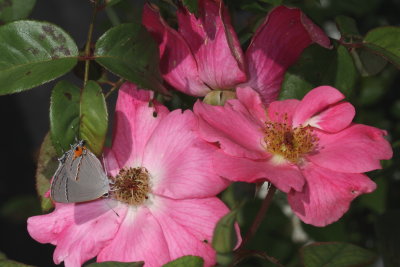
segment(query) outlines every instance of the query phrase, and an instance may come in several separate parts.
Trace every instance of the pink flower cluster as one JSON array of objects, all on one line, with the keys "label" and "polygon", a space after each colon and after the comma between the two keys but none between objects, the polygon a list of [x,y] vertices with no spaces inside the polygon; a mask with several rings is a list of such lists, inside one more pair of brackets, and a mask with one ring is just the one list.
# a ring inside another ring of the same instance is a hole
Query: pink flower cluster
[{"label": "pink flower cluster", "polygon": [[304,48],[315,42],[329,48],[329,38],[299,10],[280,6],[271,11],[257,30],[245,54],[242,51],[226,10],[220,0],[199,0],[199,12],[197,17],[182,8],[177,13],[179,27],[178,31],[168,26],[153,7],[145,6],[143,22],[159,44],[161,63],[160,67],[165,81],[178,90],[194,96],[204,96],[212,90],[236,90],[237,99],[228,100],[224,106],[212,106],[198,101],[194,107],[194,112],[177,110],[171,111],[153,99],[153,92],[136,89],[135,84],[127,83],[120,88],[116,107],[112,147],[105,151],[105,162],[108,175],[113,177],[115,190],[109,197],[89,202],[70,204],[55,203],[55,210],[49,214],[28,218],[28,231],[36,241],[55,245],[54,262],[59,265],[63,260],[66,266],[80,266],[86,261],[94,257],[99,261],[145,262],[145,266],[159,266],[185,255],[196,255],[203,258],[207,267],[216,263],[216,254],[211,245],[215,225],[229,210],[216,196],[233,181],[257,182],[268,181],[287,194],[290,206],[300,219],[309,224],[324,226],[337,220],[347,211],[352,200],[361,194],[372,192],[377,186],[363,173],[380,168],[380,160],[392,158],[391,145],[384,139],[385,131],[352,122],[355,112],[354,108],[338,90],[326,85],[313,89],[301,100],[276,101],[285,70],[296,61]]}]

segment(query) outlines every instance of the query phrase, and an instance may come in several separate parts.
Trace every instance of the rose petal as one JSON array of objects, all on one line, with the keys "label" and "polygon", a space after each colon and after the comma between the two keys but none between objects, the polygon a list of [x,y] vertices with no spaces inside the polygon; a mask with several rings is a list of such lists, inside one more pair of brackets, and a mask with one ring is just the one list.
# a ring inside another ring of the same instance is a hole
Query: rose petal
[{"label": "rose petal", "polygon": [[109,261],[132,262],[141,261],[145,261],[146,266],[161,266],[171,260],[170,254],[164,234],[159,224],[149,210],[145,206],[139,207],[129,207],[129,208],[124,220],[120,226],[112,241],[98,254],[97,259],[98,262]]},{"label": "rose petal", "polygon": [[329,39],[320,28],[314,24],[298,9],[293,9],[282,6],[279,6],[271,11],[263,23],[257,30],[246,52],[246,58],[248,66],[249,80],[245,85],[252,87],[260,93],[265,104],[276,100],[283,78],[284,73],[288,67],[294,63],[299,57],[304,48],[313,43],[317,43],[325,47],[329,47]]},{"label": "rose petal", "polygon": [[244,57],[237,36],[230,23],[230,20],[225,9],[219,1],[205,0],[199,0],[198,18],[193,14],[186,10],[182,9],[178,10],[178,17],[179,31],[190,47],[196,59],[201,80],[206,84],[213,89],[230,89],[234,88],[236,84],[243,82],[247,79],[245,70]]},{"label": "rose petal", "polygon": [[211,198],[197,199],[176,200],[165,198],[159,198],[152,207],[151,210],[161,227],[166,239],[172,260],[187,255],[201,256],[205,262],[205,266],[213,266],[215,262],[216,253],[211,245],[213,233],[216,224],[229,210],[216,196]]},{"label": "rose petal", "polygon": [[241,181],[250,183],[259,181],[260,180],[266,180],[270,182],[283,192],[288,192],[292,189],[297,191],[301,191],[304,183],[304,178],[297,166],[290,164],[275,164],[270,160],[259,160],[259,161],[243,158],[230,156],[221,151],[217,151],[213,157],[215,170],[220,175],[232,181]]},{"label": "rose petal", "polygon": [[353,119],[355,115],[355,109],[350,103],[346,102],[342,102],[334,105],[317,115],[311,118],[302,124],[308,125],[321,129],[327,132],[334,133],[340,131],[349,126]]},{"label": "rose petal", "polygon": [[289,125],[293,124],[292,123],[292,119],[295,111],[300,101],[295,99],[286,99],[288,100],[276,101],[271,103],[268,108],[268,118],[273,122],[283,123],[287,123]]},{"label": "rose petal", "polygon": [[314,115],[320,112],[329,107],[329,106],[338,102],[345,98],[345,97],[341,92],[334,88],[329,86],[321,86],[316,88],[315,88],[306,94],[299,104],[297,108],[293,117],[293,126],[296,127],[304,123]]},{"label": "rose petal", "polygon": [[362,174],[348,173],[344,173],[333,171],[319,167],[311,163],[302,171],[307,181],[302,191],[300,192],[291,191],[288,195],[288,200],[290,205],[297,216],[306,223],[318,226],[324,226],[338,220],[349,208],[351,201],[359,195],[372,192],[376,187],[375,183],[366,176]]},{"label": "rose petal", "polygon": [[142,166],[148,169],[152,177],[152,190],[155,194],[170,197],[176,199],[199,197],[207,197],[216,195],[226,188],[229,182],[219,177],[214,171],[212,167],[211,155],[216,149],[216,147],[199,138],[195,131],[197,128],[197,122],[192,112],[188,110],[182,114],[180,110],[175,110],[162,120],[157,127],[146,145],[146,152],[143,161]]},{"label": "rose petal", "polygon": [[160,50],[160,69],[164,79],[176,89],[187,94],[197,96],[205,96],[210,91],[209,87],[200,80],[196,61],[187,43],[178,32],[167,25],[160,15],[158,11],[146,4],[144,7],[142,19],[143,24],[156,40],[158,42]]},{"label": "rose petal", "polygon": [[260,122],[264,123],[266,120],[266,112],[264,104],[263,104],[260,96],[256,91],[249,87],[243,87],[241,88],[237,88],[236,92],[237,98],[254,118],[257,118]]},{"label": "rose petal", "polygon": [[222,150],[229,154],[239,156],[254,158],[266,158],[267,156],[262,144],[263,136],[263,131],[264,125],[259,119],[255,117],[237,100],[230,100],[224,107],[218,106],[212,106],[198,101],[194,106],[194,112],[199,118],[199,133],[204,139],[210,142],[219,142]]},{"label": "rose petal", "polygon": [[[163,106],[152,100],[153,92],[146,90],[138,90],[135,84],[128,83],[124,83],[119,90],[115,113],[114,130],[111,150],[113,151],[114,161],[118,162],[118,168],[114,165],[108,164],[110,168],[108,171],[115,176],[119,169],[127,166],[132,167],[140,166],[142,159],[145,145],[160,120],[168,114],[168,110]],[[105,159],[107,160],[107,154]]]},{"label": "rose petal", "polygon": [[216,147],[201,140],[194,131],[197,129],[197,124],[192,112],[187,111],[182,114],[180,110],[175,110],[162,120],[155,130],[146,147],[146,153],[143,159],[143,166],[148,169],[152,176],[153,190],[154,194],[170,197],[176,199],[213,196],[219,193],[228,186],[229,182],[217,175],[212,168],[211,155],[216,149]]},{"label": "rose petal", "polygon": [[318,153],[314,154],[308,156],[308,159],[319,166],[336,171],[354,173],[360,173],[382,168],[381,167],[380,160],[390,159],[393,153],[390,144],[382,137],[387,134],[385,131],[372,127],[360,124],[353,124],[344,130],[334,134],[325,133],[317,130],[316,133],[319,138]]},{"label": "rose petal", "polygon": [[28,231],[32,238],[41,243],[50,243],[56,245],[58,236],[64,229],[73,224],[73,214],[75,209],[74,204],[62,204],[56,203],[56,209],[51,213],[43,215],[35,216],[28,218],[27,225]]},{"label": "rose petal", "polygon": [[120,222],[125,217],[126,205],[119,205],[115,202],[110,200],[100,199],[101,200],[77,204],[56,204],[56,208],[52,213],[44,215],[32,217],[28,219],[28,231],[33,238],[42,243],[51,243],[57,246],[54,255],[54,262],[59,265],[63,260],[66,266],[80,266],[86,261],[96,256],[113,238],[118,229]]}]

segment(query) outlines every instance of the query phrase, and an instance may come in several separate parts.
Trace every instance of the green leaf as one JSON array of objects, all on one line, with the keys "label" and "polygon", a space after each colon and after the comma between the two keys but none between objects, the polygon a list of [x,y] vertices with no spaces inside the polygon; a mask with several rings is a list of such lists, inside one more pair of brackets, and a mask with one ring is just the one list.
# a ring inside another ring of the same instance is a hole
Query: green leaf
[{"label": "green leaf", "polygon": [[192,13],[197,14],[198,10],[198,0],[182,0],[182,2],[187,9]]},{"label": "green leaf", "polygon": [[82,91],[76,86],[66,81],[60,81],[54,88],[51,96],[50,117],[50,122],[51,134],[53,142],[59,155],[70,149],[70,145],[75,143],[76,139],[82,139],[86,140],[88,146],[93,153],[97,155],[101,154],[105,139],[108,123],[108,117],[106,103],[100,86],[93,81],[88,81],[87,85]]},{"label": "green leaf", "polygon": [[0,266],[5,267],[34,267],[31,265],[27,265],[16,261],[10,260],[3,260],[1,261],[0,262]]},{"label": "green leaf", "polygon": [[400,119],[400,100],[396,100],[398,101],[394,102],[391,108],[391,113],[396,119]]},{"label": "green leaf", "polygon": [[400,222],[400,210],[393,210],[385,213],[378,217],[376,224],[376,230],[379,247],[381,253],[383,257],[384,265],[386,267],[396,267],[400,266],[400,259],[399,255],[400,247],[400,230],[399,226]]},{"label": "green leaf", "polygon": [[238,210],[233,210],[220,219],[215,228],[212,243],[213,247],[217,252],[222,253],[228,253],[232,252],[237,243],[237,237],[236,230],[234,226],[236,221],[237,214]]},{"label": "green leaf", "polygon": [[[230,185],[227,189],[222,192],[221,197],[222,201],[226,204],[232,209],[236,207],[241,207],[241,205],[244,205],[244,201],[251,200],[253,200],[256,193],[256,186],[257,185],[248,183],[240,182],[235,182]],[[239,220],[239,215],[237,219]]]},{"label": "green leaf", "polygon": [[355,59],[356,65],[358,69],[362,76],[370,76],[375,75],[382,71],[387,64],[387,61],[382,57],[376,54],[375,54],[369,50],[364,48],[360,48],[355,50],[352,54],[354,59]]},{"label": "green leaf", "polygon": [[345,47],[341,46],[333,50],[326,49],[317,45],[311,45],[310,47],[306,48],[297,63],[290,67],[286,73],[280,94],[279,99],[302,99],[306,93],[317,86],[326,85],[330,85],[338,89],[347,96],[351,95],[353,89],[357,80],[357,72],[351,56]]},{"label": "green leaf", "polygon": [[26,18],[29,15],[33,8],[36,2],[36,0],[0,0],[0,24],[22,19]]},{"label": "green leaf", "polygon": [[108,262],[94,263],[86,265],[86,267],[142,267],[144,264],[144,262],[119,262],[112,261]]},{"label": "green leaf", "polygon": [[324,243],[314,243],[310,245],[306,246],[301,249],[302,260],[305,267],[318,267],[322,266],[329,267],[358,266],[364,266],[371,263],[376,259],[376,255],[370,251],[360,247],[350,244],[346,243],[332,242],[328,242]]},{"label": "green leaf", "polygon": [[56,151],[51,142],[50,134],[48,133],[45,137],[40,149],[37,167],[36,172],[36,189],[41,201],[41,205],[42,211],[46,211],[50,210],[53,206],[52,201],[48,198],[44,197],[44,194],[48,191],[50,187],[50,183],[51,179],[55,172],[58,166],[58,163]]},{"label": "green leaf", "polygon": [[339,46],[337,49],[336,62],[336,68],[331,81],[329,84],[340,90],[344,94],[347,96],[351,96],[355,86],[358,78],[358,74],[352,58],[350,54],[347,49],[343,46]]},{"label": "green leaf", "polygon": [[16,261],[10,260],[1,260],[0,262],[0,266],[5,267],[34,267],[33,265],[29,265],[21,263]]},{"label": "green leaf", "polygon": [[217,251],[217,263],[223,266],[226,266],[231,264],[233,260],[233,250],[237,244],[238,238],[237,240],[237,235],[235,225],[237,218],[238,213],[238,209],[234,209],[219,220],[214,230],[212,244],[213,248]]},{"label": "green leaf", "polygon": [[386,208],[386,204],[388,193],[388,179],[385,177],[380,177],[376,179],[374,179],[374,181],[377,185],[377,189],[373,192],[368,194],[364,194],[359,197],[359,203],[378,213],[382,213],[384,212]]},{"label": "green leaf", "polygon": [[379,27],[381,28],[376,28],[368,32],[364,39],[364,47],[368,48],[374,53],[381,56],[386,59],[392,63],[398,68],[400,68],[400,27]]},{"label": "green leaf", "polygon": [[339,31],[340,31],[342,38],[344,38],[346,42],[350,42],[354,41],[354,39],[358,41],[362,39],[362,37],[359,32],[357,26],[356,21],[352,18],[345,16],[336,16],[335,21],[336,23]]},{"label": "green leaf", "polygon": [[[245,248],[252,249],[257,249],[261,254],[263,250],[268,254],[286,263],[294,259],[294,256],[297,252],[299,245],[293,242],[292,235],[293,231],[292,220],[287,217],[283,212],[282,206],[286,204],[286,195],[283,193],[278,191],[274,196],[274,198],[268,209],[268,223],[261,223],[256,233],[246,244]],[[246,202],[246,204],[240,211],[238,220],[240,225],[240,229],[242,233],[246,233],[252,228],[252,218],[255,218],[262,205],[263,200],[253,197],[253,199]],[[274,228],[274,232],[270,230]]]},{"label": "green leaf", "polygon": [[0,266],[3,267],[35,267],[31,265],[28,265],[15,261],[4,258],[1,258],[0,261]]},{"label": "green leaf", "polygon": [[282,5],[283,1],[284,0],[259,0],[262,2],[270,4],[274,6]]},{"label": "green leaf", "polygon": [[329,9],[337,14],[353,14],[358,17],[360,17],[370,15],[378,8],[381,3],[380,0],[335,0],[330,3],[329,8]]},{"label": "green leaf", "polygon": [[79,126],[80,134],[79,133],[80,139],[86,140],[89,147],[94,154],[101,155],[104,143],[107,130],[108,122],[108,116],[106,104],[104,96],[102,92],[102,88],[98,84],[93,81],[88,81],[88,82],[82,93],[80,107],[80,128]]},{"label": "green leaf", "polygon": [[12,222],[17,223],[25,223],[28,217],[33,216],[38,214],[41,210],[38,204],[37,197],[34,195],[18,195],[12,197],[1,203],[0,212],[0,216]]},{"label": "green leaf", "polygon": [[145,28],[139,24],[133,23],[122,24],[110,29],[97,41],[95,51],[96,61],[112,72],[136,84],[145,89],[150,89],[158,91],[166,91],[162,84],[162,80],[159,68],[159,56],[158,47],[155,42]]},{"label": "green leaf", "polygon": [[204,265],[204,261],[201,257],[195,256],[184,256],[179,258],[164,265],[162,266],[165,267],[201,267]]},{"label": "green leaf", "polygon": [[[375,105],[381,101],[382,101],[388,90],[398,76],[398,70],[393,67],[388,67],[378,75],[374,76],[364,77],[361,80],[360,87],[360,91],[357,97],[357,106],[370,106]],[[374,123],[374,120],[367,120],[371,123]],[[361,121],[360,122],[366,123],[367,121]],[[379,127],[376,124],[375,127]],[[380,119],[377,120],[380,121]]]},{"label": "green leaf", "polygon": [[263,6],[263,5],[257,2],[253,1],[250,1],[243,3],[241,6],[242,9],[248,11],[256,13],[264,13],[268,12],[268,8]]},{"label": "green leaf", "polygon": [[66,73],[72,69],[77,62],[78,49],[71,37],[60,28],[52,24],[46,22],[28,21],[16,21],[0,27],[0,85],[0,95],[14,93],[29,89],[52,80]]},{"label": "green leaf", "polygon": [[80,104],[80,88],[67,81],[59,81],[53,89],[51,97],[50,110],[50,127],[52,142],[56,149],[58,155],[61,156],[66,151],[70,149],[70,145],[74,143],[79,136],[79,132]]},{"label": "green leaf", "polygon": [[112,6],[116,4],[117,4],[123,0],[106,0],[104,1],[107,6],[108,7]]},{"label": "green leaf", "polygon": [[349,239],[348,233],[346,229],[346,224],[344,220],[340,220],[336,222],[328,225],[322,228],[320,227],[316,227],[309,224],[302,223],[302,227],[303,229],[311,239],[315,240],[326,241],[334,240],[340,242],[345,242]]}]

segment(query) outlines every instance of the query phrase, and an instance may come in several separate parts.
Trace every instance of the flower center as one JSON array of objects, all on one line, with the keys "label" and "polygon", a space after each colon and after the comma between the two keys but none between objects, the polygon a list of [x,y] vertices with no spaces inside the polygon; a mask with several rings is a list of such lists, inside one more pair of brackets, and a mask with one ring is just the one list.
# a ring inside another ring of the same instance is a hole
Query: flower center
[{"label": "flower center", "polygon": [[266,122],[265,124],[266,126],[264,130],[265,134],[264,140],[266,144],[266,150],[272,154],[281,156],[287,160],[295,164],[299,164],[304,154],[312,152],[317,148],[318,144],[318,137],[313,133],[313,129],[310,125],[304,126],[300,126],[293,128],[287,122],[287,115],[285,114],[283,123],[275,122]]},{"label": "flower center", "polygon": [[136,206],[140,205],[144,203],[144,201],[148,199],[148,195],[151,191],[150,184],[150,175],[145,167],[138,167],[137,168],[121,169],[117,176],[114,179],[114,183],[111,187],[111,196],[117,200],[123,202]]}]

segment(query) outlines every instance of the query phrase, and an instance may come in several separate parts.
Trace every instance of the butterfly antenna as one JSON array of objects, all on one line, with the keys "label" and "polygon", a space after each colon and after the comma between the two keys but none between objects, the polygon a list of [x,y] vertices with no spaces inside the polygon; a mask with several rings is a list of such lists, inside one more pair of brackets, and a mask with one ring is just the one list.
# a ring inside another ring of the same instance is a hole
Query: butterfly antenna
[{"label": "butterfly antenna", "polygon": [[[118,216],[116,217],[120,217],[118,213],[109,205],[108,201],[106,201],[106,205]],[[109,198],[109,194],[106,195],[108,196],[104,196],[105,198]]]},{"label": "butterfly antenna", "polygon": [[113,179],[112,180],[108,174],[107,165],[105,161],[104,153],[102,153],[102,162],[106,176],[107,176],[109,184],[113,185],[115,183]]},{"label": "butterfly antenna", "polygon": [[101,158],[102,156],[102,161],[104,168],[104,170],[106,174],[106,176],[108,172],[107,167],[105,162],[104,153],[102,153]]}]

